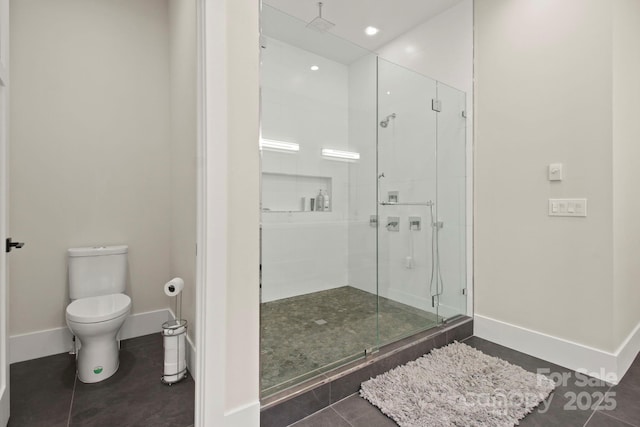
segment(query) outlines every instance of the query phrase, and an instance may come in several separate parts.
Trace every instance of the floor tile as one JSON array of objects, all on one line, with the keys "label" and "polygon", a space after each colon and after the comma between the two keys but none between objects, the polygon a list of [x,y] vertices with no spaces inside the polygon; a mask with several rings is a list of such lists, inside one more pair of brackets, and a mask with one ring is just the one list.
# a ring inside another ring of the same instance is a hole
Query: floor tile
[{"label": "floor tile", "polygon": [[176,427],[187,426],[193,423],[194,383],[190,377],[170,386],[161,383],[160,378],[163,372],[162,338],[159,333],[141,339],[146,344],[132,343],[124,343],[120,352],[120,368],[111,378],[96,384],[84,384],[78,381],[71,411],[71,426],[83,427],[102,426],[135,426]]},{"label": "floor tile", "polygon": [[291,427],[350,427],[352,426],[330,407],[317,413],[312,416],[291,425]]},{"label": "floor tile", "polygon": [[558,372],[571,371],[568,369],[560,366],[509,348],[480,338],[473,336],[463,341],[464,343],[492,356],[502,358],[508,362],[519,366],[531,372],[536,372],[540,369],[546,369],[550,372]]},{"label": "floor tile", "polygon": [[618,385],[611,388],[607,396],[613,403],[614,407],[603,412],[625,422],[636,425],[640,425],[640,383],[628,373],[622,379]]},{"label": "floor tile", "polygon": [[480,350],[486,354],[501,358],[531,372],[541,373],[556,381],[556,388],[551,395],[520,422],[520,426],[583,426],[587,421],[605,394],[611,387],[603,381],[594,379],[540,359],[476,337],[464,341],[464,343]]},{"label": "floor tile", "polygon": [[394,421],[382,413],[380,410],[358,395],[353,395],[333,405],[333,409],[345,419],[354,427],[393,427],[398,425]]},{"label": "floor tile", "polygon": [[604,414],[598,411],[596,411],[585,427],[636,427],[636,425],[629,424],[617,419],[610,416]]},{"label": "floor tile", "polygon": [[301,395],[293,398],[283,403],[262,411],[260,415],[261,422],[260,423],[261,427],[283,427],[302,419],[330,405],[330,384],[325,384]]},{"label": "floor tile", "polygon": [[389,418],[380,412],[379,411],[373,412],[368,411],[362,416],[350,422],[352,427],[397,427],[397,424],[390,418]]},{"label": "floor tile", "polygon": [[61,354],[13,364],[10,368],[10,378],[11,394],[10,405],[11,417],[8,425],[13,427],[36,426],[58,427],[67,425],[69,410],[71,403],[75,378],[75,357],[67,354]]},{"label": "floor tile", "polygon": [[368,366],[358,369],[336,380],[331,383],[331,404],[341,400],[350,395],[359,391],[361,383],[369,379],[374,375],[372,366]]}]

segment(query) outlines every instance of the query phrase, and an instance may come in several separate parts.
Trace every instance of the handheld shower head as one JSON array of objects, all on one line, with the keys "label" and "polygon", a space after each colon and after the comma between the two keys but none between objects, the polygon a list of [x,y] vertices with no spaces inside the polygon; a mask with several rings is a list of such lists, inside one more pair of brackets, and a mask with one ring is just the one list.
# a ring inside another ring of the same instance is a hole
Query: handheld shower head
[{"label": "handheld shower head", "polygon": [[380,126],[383,128],[385,128],[388,126],[390,119],[395,119],[396,117],[396,113],[391,113],[393,114],[387,115],[385,119],[380,122]]}]

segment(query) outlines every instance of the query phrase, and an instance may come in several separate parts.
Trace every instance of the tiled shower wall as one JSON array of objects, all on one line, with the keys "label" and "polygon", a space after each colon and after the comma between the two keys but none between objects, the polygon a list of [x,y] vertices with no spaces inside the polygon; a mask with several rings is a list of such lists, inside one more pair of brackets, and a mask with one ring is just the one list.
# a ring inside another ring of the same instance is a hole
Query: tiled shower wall
[{"label": "tiled shower wall", "polygon": [[[300,152],[262,151],[262,170],[266,173],[283,174],[295,184],[296,176],[330,178],[331,212],[278,212],[278,206],[269,206],[270,211],[262,211],[262,298],[263,302],[344,286],[348,283],[347,207],[348,203],[348,163],[323,159],[320,148],[348,149],[348,66],[274,39],[268,39],[267,48],[263,52],[262,75],[262,138],[292,142],[300,144]],[[301,198],[305,197],[308,210],[309,198],[316,198],[319,188],[312,192],[301,186],[299,192],[288,187],[287,194],[263,194],[263,199],[282,200],[285,196],[294,199],[296,204],[301,204]],[[320,67],[316,72],[309,69],[313,65]]]}]

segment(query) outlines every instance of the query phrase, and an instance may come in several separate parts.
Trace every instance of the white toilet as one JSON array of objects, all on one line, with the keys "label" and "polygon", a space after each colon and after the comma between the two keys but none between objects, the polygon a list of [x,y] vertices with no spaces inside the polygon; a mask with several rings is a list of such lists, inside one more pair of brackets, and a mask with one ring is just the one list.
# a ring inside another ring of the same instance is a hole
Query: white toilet
[{"label": "white toilet", "polygon": [[73,248],[68,249],[68,261],[69,291],[72,302],[66,307],[66,320],[69,328],[80,344],[77,359],[78,378],[85,383],[94,383],[107,379],[115,373],[119,366],[119,343],[116,337],[131,310],[131,298],[124,294],[127,274],[127,246],[116,246]]}]

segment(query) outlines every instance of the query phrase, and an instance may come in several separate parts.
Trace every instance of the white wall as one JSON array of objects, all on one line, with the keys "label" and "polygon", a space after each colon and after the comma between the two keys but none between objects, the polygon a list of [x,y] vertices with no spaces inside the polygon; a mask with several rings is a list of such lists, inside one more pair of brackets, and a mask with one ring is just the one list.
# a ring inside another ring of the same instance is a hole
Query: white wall
[{"label": "white wall", "polygon": [[10,331],[12,335],[65,326],[64,310],[68,302],[66,266],[66,249],[74,246],[129,244],[130,281],[127,291],[132,297],[132,312],[137,313],[168,307],[168,301],[160,288],[170,275],[171,207],[169,75],[168,28],[167,6],[165,0],[63,1],[30,0],[11,2],[11,45],[12,55],[10,228],[13,236],[27,245],[11,259],[11,304]]},{"label": "white wall", "polygon": [[640,253],[640,224],[635,213],[640,210],[640,200],[637,196],[637,184],[640,180],[640,170],[637,163],[640,158],[640,120],[640,105],[637,98],[640,93],[640,50],[637,43],[640,38],[640,3],[633,0],[616,0],[613,4],[613,226],[614,244],[613,251],[614,285],[613,293],[614,341],[619,346],[640,322],[640,312],[638,306],[640,299],[640,287],[638,283],[640,276],[640,263],[638,257]]},{"label": "white wall", "polygon": [[[169,0],[169,34],[171,109],[171,264],[171,275],[185,279],[185,287],[182,298],[182,317],[187,319],[189,325],[188,332],[190,339],[195,340],[195,300],[196,212],[196,177],[197,165],[196,160],[197,132],[196,59],[196,0]],[[170,306],[175,310],[173,301]]]},{"label": "white wall", "polygon": [[376,50],[381,57],[464,91],[468,94],[472,94],[473,76],[473,0],[463,0],[457,4],[409,31]]},{"label": "white wall", "polygon": [[[475,298],[476,314],[557,338],[611,352],[617,348],[613,321],[614,301],[612,289],[614,278],[614,184],[629,168],[614,173],[612,79],[612,3],[595,0],[570,0],[559,2],[497,0],[475,3],[476,100],[475,185]],[[552,218],[547,215],[547,198],[586,197],[588,201],[588,218]],[[546,176],[548,163],[563,162],[566,176],[562,182],[549,182]],[[626,139],[618,148],[632,151]]]},{"label": "white wall", "polygon": [[[314,292],[347,285],[347,267],[348,163],[328,160],[321,156],[321,148],[348,149],[348,70],[347,66],[269,37],[262,57],[261,82],[262,107],[261,128],[263,138],[295,142],[300,145],[300,151],[294,153],[262,150],[262,170],[264,174],[262,184],[262,302]],[[330,180],[331,212],[308,212],[309,199],[317,196],[321,184],[324,189]],[[307,212],[277,212],[290,209],[299,209],[302,196],[307,200]],[[317,185],[303,184],[302,180],[321,183]],[[311,65],[320,66],[318,71],[309,70]]]}]

